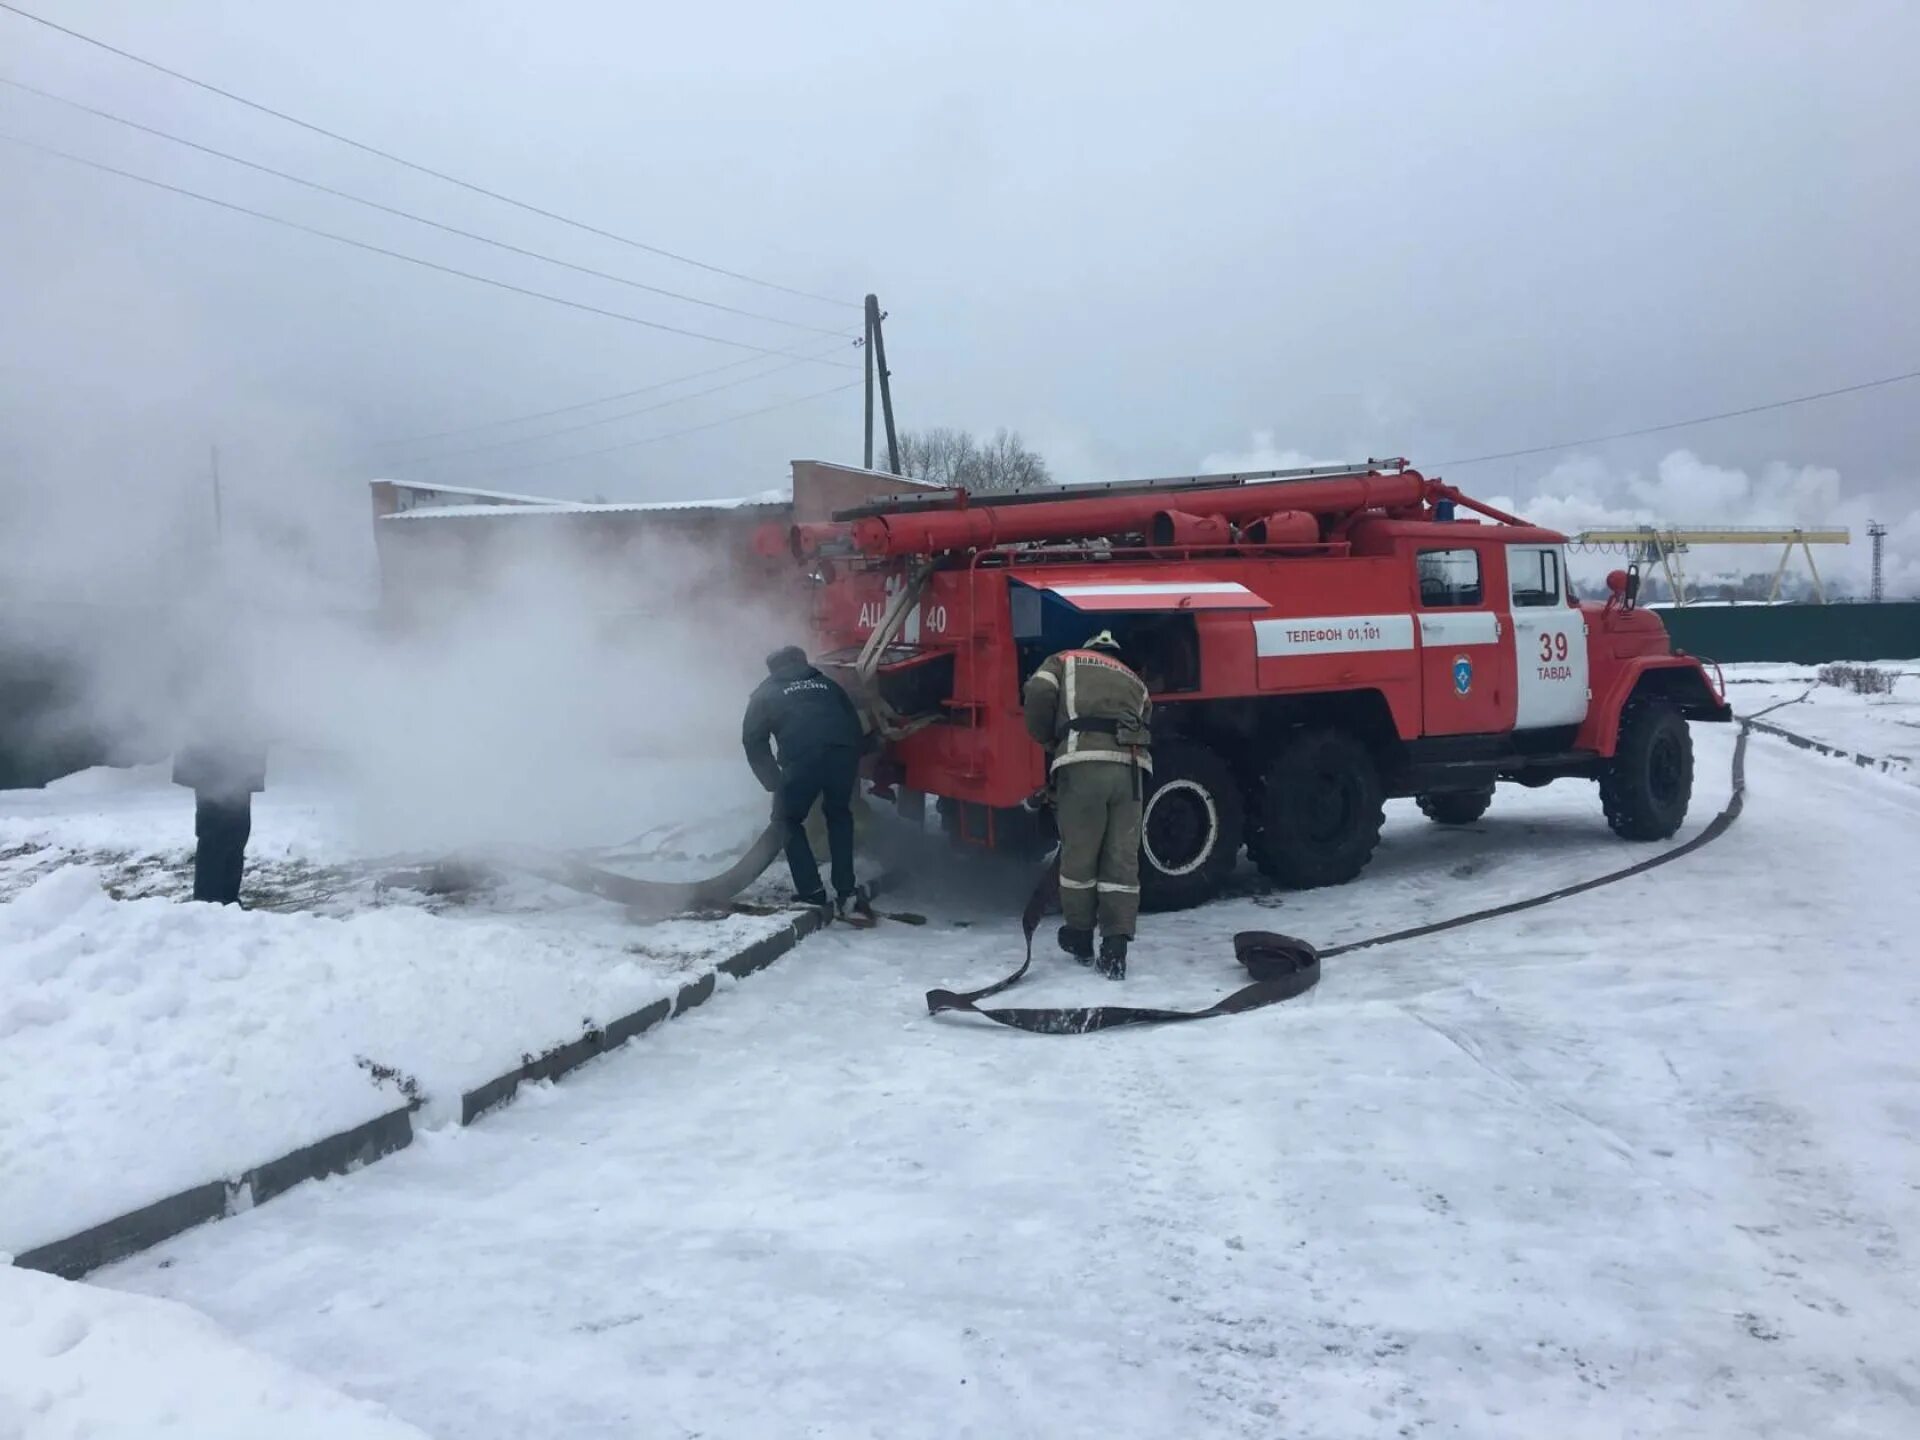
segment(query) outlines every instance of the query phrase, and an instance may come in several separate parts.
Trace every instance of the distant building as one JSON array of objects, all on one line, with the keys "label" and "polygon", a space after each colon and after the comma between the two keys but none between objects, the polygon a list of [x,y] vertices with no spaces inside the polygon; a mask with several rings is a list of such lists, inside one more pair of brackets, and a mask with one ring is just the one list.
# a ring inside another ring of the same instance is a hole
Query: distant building
[{"label": "distant building", "polygon": [[753,536],[764,526],[828,520],[835,512],[894,495],[935,488],[904,477],[817,461],[793,461],[791,488],[728,499],[634,502],[581,502],[458,487],[376,479],[370,486],[384,607],[394,618],[412,618],[442,606],[458,606],[461,596],[489,582],[504,567],[531,557],[560,557],[567,565],[582,564],[616,607],[656,608],[661,568],[667,566],[681,583],[675,593],[691,602],[711,593],[778,596],[800,587],[800,571],[789,559],[756,553]]}]

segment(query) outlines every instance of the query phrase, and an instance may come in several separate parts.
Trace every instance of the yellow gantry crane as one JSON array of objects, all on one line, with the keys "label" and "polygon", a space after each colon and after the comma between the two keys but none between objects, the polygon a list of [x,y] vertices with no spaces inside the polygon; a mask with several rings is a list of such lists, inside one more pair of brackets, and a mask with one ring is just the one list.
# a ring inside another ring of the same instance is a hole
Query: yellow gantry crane
[{"label": "yellow gantry crane", "polygon": [[1691,598],[1680,557],[1694,545],[1783,546],[1768,597],[1769,602],[1777,600],[1783,575],[1796,546],[1804,553],[1818,603],[1826,603],[1824,588],[1810,547],[1815,544],[1851,544],[1850,530],[1843,527],[1814,529],[1735,526],[1684,528],[1646,526],[1634,528],[1587,530],[1574,537],[1576,544],[1598,549],[1619,548],[1643,564],[1659,563],[1666,577],[1676,605],[1687,605]]}]

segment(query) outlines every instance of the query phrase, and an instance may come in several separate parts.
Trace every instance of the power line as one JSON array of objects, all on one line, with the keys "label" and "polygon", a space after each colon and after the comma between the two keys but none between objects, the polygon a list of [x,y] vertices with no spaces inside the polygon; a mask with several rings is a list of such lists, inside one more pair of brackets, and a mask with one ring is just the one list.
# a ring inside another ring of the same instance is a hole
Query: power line
[{"label": "power line", "polygon": [[43,99],[288,182],[453,235],[580,273],[717,311],[822,335],[839,335],[843,332],[708,300],[555,257],[413,213],[179,136],[97,107],[0,75],[0,83]]},{"label": "power line", "polygon": [[[430,440],[442,439],[575,412],[603,404],[629,399],[680,384],[758,363],[760,357],[748,356],[716,366],[655,382],[630,390],[597,397],[543,410],[430,432],[390,437],[374,442],[371,448],[381,451]],[[767,371],[746,378],[750,379],[775,372]]]},{"label": "power line", "polygon": [[756,363],[760,357],[748,356],[724,364],[655,382],[630,390],[576,402],[542,411],[525,413],[464,426],[452,427],[440,431],[388,437],[373,443],[373,449],[384,450],[435,439],[440,439],[568,413],[631,398],[682,383]]},{"label": "power line", "polygon": [[1561,441],[1551,444],[1440,462],[1434,469],[1439,469],[1528,456],[1653,434],[1795,406],[1920,378],[1920,369],[1838,388],[1755,405],[1738,409],[1621,432]]},{"label": "power line", "polygon": [[475,477],[522,472],[645,446],[733,423],[823,398],[862,386],[864,380],[856,380],[823,390],[781,401],[756,409],[721,417],[714,420],[676,430],[583,452],[474,472]]},{"label": "power line", "polygon": [[798,297],[858,309],[857,303],[784,285],[702,261],[583,222],[452,175],[281,111],[28,11],[5,0],[0,0],[0,9],[151,70],[344,145],[449,184],[596,236],[718,275]]},{"label": "power line", "polygon": [[[189,198],[279,226],[517,294],[660,331],[769,355],[788,356],[791,352],[700,332],[570,299],[457,268],[314,227],[79,156],[0,131],[1,140],[81,166]],[[818,363],[850,368],[824,359]]]},{"label": "power line", "polygon": [[779,373],[819,358],[813,355],[800,355],[784,363],[701,390],[674,396],[648,405],[556,429],[532,433],[462,448],[405,457],[390,464],[410,464],[444,460],[483,453],[575,433],[633,418],[688,401],[706,397],[743,384]]}]

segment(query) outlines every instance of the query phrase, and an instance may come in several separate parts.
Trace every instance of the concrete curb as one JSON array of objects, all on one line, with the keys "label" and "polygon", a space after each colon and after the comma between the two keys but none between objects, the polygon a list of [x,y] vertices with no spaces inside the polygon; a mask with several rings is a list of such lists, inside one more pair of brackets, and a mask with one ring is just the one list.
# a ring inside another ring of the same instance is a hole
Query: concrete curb
[{"label": "concrete curb", "polygon": [[[303,1181],[350,1173],[409,1146],[414,1136],[411,1103],[247,1170],[236,1180],[217,1180],[182,1191],[69,1236],[14,1255],[13,1265],[78,1280],[92,1271],[152,1247],[201,1224],[243,1212],[285,1193]],[[715,965],[714,970],[683,986],[672,998],[657,1000],[571,1042],[560,1045],[461,1095],[460,1125],[466,1126],[513,1100],[522,1082],[556,1079],[713,997],[718,972],[740,979],[769,967],[824,924],[819,914],[808,912]]]},{"label": "concrete curb", "polygon": [[1906,761],[1878,757],[1830,745],[1799,734],[1762,720],[1749,720],[1744,722],[1756,730],[1773,737],[1782,739],[1798,747],[1831,757],[1846,760],[1860,768],[1892,774],[1904,772],[1912,768]]},{"label": "concrete curb", "polygon": [[520,1066],[463,1094],[461,1124],[465,1126],[513,1099],[522,1082],[557,1079],[602,1054],[615,1049],[669,1019],[704,1003],[715,993],[715,974],[724,973],[739,979],[765,968],[822,926],[820,915],[806,912],[795,917],[786,930],[766,936],[735,955],[717,963],[714,970],[683,986],[671,999],[661,999],[570,1042],[529,1059]]},{"label": "concrete curb", "polygon": [[16,1255],[13,1264],[73,1279],[148,1248],[200,1224],[242,1212],[282,1194],[304,1180],[349,1173],[407,1146],[412,1141],[411,1107],[402,1107],[248,1170],[235,1181],[219,1180],[194,1187],[67,1237]]}]

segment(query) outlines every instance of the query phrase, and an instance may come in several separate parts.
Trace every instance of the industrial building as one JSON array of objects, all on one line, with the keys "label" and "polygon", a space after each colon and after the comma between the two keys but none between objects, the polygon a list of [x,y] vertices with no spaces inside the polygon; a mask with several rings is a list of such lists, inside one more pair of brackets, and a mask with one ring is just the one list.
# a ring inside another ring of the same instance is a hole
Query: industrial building
[{"label": "industrial building", "polygon": [[686,598],[697,601],[701,592],[775,596],[799,587],[801,574],[788,557],[755,553],[754,536],[763,526],[826,521],[837,511],[932,487],[900,476],[821,461],[795,460],[790,486],[731,498],[619,502],[587,502],[383,479],[370,484],[383,606],[390,615],[408,619],[437,603],[451,603],[527,553],[556,554],[588,568],[617,597],[625,590],[637,606],[649,604],[654,567],[665,558],[682,557],[691,582]]}]

